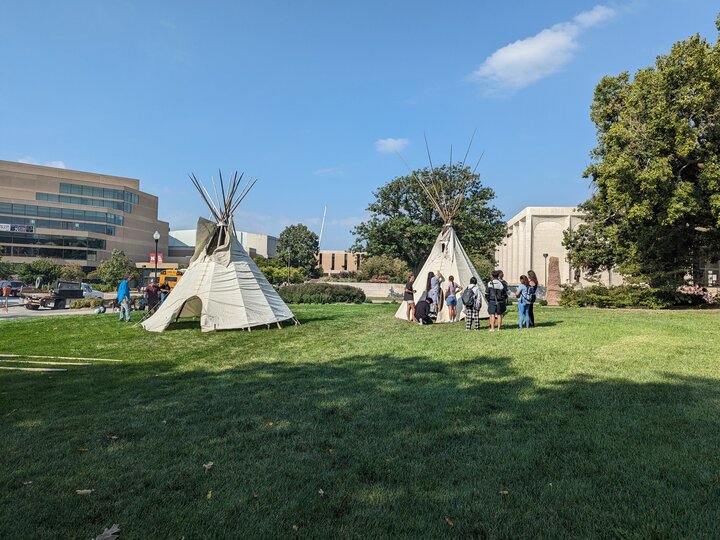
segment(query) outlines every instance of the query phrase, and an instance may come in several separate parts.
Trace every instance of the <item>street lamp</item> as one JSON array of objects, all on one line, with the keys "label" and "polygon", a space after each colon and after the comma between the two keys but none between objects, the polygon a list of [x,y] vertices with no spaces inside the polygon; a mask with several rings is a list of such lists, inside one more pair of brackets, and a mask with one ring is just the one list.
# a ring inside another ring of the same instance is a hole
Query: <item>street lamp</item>
[{"label": "street lamp", "polygon": [[158,244],[160,237],[160,233],[156,230],[153,235],[153,237],[155,244],[155,279],[157,279],[158,271]]},{"label": "street lamp", "polygon": [[545,270],[544,274],[545,280],[545,288],[547,292],[547,286],[548,278],[547,273],[548,275],[548,258],[549,254],[547,253],[543,253],[543,255],[545,262]]},{"label": "street lamp", "polygon": [[290,275],[290,257],[291,251],[289,245],[286,249],[287,258],[288,270],[288,278],[287,282],[289,286],[291,282]]}]

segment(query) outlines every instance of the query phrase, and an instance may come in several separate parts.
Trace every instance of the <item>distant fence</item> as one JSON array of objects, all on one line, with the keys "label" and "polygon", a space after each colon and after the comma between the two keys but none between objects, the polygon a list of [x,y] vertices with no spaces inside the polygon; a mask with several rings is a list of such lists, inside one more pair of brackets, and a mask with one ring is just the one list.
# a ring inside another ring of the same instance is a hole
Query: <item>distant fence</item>
[{"label": "distant fence", "polygon": [[328,284],[335,285],[344,285],[361,288],[367,297],[397,299],[403,299],[404,284],[382,283],[374,283],[352,282],[338,281],[340,282],[329,281]]}]

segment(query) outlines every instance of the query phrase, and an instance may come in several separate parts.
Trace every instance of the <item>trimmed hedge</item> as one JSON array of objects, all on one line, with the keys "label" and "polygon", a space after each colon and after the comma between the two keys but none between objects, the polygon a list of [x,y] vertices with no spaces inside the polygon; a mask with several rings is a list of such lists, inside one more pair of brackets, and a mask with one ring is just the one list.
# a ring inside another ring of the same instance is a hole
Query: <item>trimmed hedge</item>
[{"label": "trimmed hedge", "polygon": [[325,304],[334,303],[352,303],[359,304],[364,302],[366,298],[365,294],[361,289],[345,285],[333,285],[325,283],[307,283],[303,284],[286,286],[279,289],[279,293],[282,299],[287,303],[299,304],[302,303]]},{"label": "trimmed hedge", "polygon": [[609,288],[601,285],[597,285],[581,289],[575,289],[570,286],[564,286],[561,296],[561,305],[569,307],[582,307],[589,306],[603,308],[638,308],[665,309],[670,307],[699,305],[706,302],[700,296],[686,294],[673,289],[653,288],[634,285],[624,285]]},{"label": "trimmed hedge", "polygon": [[70,309],[93,308],[99,307],[104,304],[104,300],[100,298],[93,298],[89,299],[82,299],[74,300],[70,305]]}]

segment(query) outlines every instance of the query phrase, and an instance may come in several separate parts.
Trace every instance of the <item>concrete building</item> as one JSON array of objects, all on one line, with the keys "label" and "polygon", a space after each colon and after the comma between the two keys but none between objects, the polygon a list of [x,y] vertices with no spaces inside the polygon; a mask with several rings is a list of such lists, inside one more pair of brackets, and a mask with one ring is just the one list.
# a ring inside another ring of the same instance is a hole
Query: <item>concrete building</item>
[{"label": "concrete building", "polygon": [[[576,207],[527,207],[507,221],[508,235],[498,247],[495,255],[498,267],[502,269],[508,282],[513,285],[519,282],[519,277],[531,269],[536,272],[541,285],[546,285],[547,259],[554,256],[559,258],[560,265],[561,283],[575,283],[575,271],[566,260],[567,252],[562,243],[564,230],[575,229],[584,222],[582,213]],[[615,272],[605,272],[600,278],[600,283],[618,285],[623,282],[622,277]],[[590,284],[586,276],[581,275],[579,280],[582,285]]]},{"label": "concrete building", "polygon": [[133,261],[148,261],[155,247],[152,235],[157,230],[160,234],[158,253],[167,253],[169,224],[158,219],[158,197],[141,191],[139,180],[120,177],[5,161],[0,161],[0,251],[5,262],[29,262],[38,257],[50,258],[61,264],[75,264],[91,269],[110,256],[113,249],[123,250]]},{"label": "concrete building", "polygon": [[[196,232],[193,228],[188,230],[175,230],[169,232],[169,241],[167,262],[177,263],[187,265],[194,252],[195,246],[195,236]],[[263,234],[241,231],[237,231],[237,237],[246,252],[253,258],[259,257],[264,258],[274,257],[276,254],[278,238]]]},{"label": "concrete building", "polygon": [[323,275],[330,275],[345,272],[355,272],[360,268],[362,261],[362,254],[358,253],[343,251],[321,250],[318,255],[318,264],[322,269]]}]

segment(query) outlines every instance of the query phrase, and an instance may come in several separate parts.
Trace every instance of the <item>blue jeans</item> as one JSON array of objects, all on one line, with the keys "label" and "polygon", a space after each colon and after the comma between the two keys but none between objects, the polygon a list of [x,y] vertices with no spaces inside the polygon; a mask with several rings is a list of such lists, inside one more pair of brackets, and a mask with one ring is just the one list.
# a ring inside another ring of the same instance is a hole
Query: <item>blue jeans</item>
[{"label": "blue jeans", "polygon": [[130,322],[130,303],[129,299],[125,298],[120,303],[120,321],[122,321],[124,316],[127,322]]},{"label": "blue jeans", "polygon": [[525,303],[518,302],[518,324],[519,328],[522,328],[524,323],[526,328],[530,328],[529,309],[529,305]]}]

